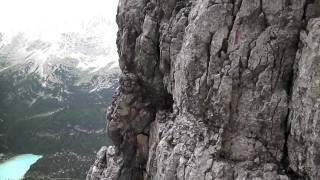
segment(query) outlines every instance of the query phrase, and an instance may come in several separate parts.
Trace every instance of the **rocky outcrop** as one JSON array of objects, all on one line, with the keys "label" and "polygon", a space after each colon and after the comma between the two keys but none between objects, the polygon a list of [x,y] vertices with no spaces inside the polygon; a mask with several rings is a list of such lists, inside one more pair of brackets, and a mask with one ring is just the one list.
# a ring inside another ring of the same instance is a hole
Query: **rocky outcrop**
[{"label": "rocky outcrop", "polygon": [[320,139],[318,130],[320,87],[320,54],[319,50],[320,40],[320,12],[320,1],[293,0],[119,0],[117,20],[119,27],[117,43],[120,57],[119,61],[122,73],[118,90],[108,111],[108,134],[114,142],[115,147],[103,148],[99,151],[97,160],[88,173],[87,179],[124,180],[150,179],[155,180],[178,180],[219,179],[223,180],[270,179],[286,180],[291,179],[320,179],[319,161]]},{"label": "rocky outcrop", "polygon": [[320,18],[310,20],[306,30],[301,32],[301,47],[297,53],[297,76],[294,82],[292,98],[292,106],[289,118],[289,122],[290,132],[288,142],[289,165],[293,170],[306,179],[320,179],[320,102]]}]

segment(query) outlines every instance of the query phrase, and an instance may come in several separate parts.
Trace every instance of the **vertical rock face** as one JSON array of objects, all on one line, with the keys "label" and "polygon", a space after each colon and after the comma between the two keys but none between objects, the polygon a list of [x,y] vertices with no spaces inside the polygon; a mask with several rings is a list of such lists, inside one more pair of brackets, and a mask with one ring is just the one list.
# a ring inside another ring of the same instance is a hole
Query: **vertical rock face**
[{"label": "vertical rock face", "polygon": [[310,20],[306,30],[301,32],[301,42],[302,46],[297,53],[297,77],[294,83],[292,98],[292,109],[289,118],[291,129],[288,144],[290,166],[293,170],[301,175],[309,178],[310,179],[320,179],[320,18]]},{"label": "vertical rock face", "polygon": [[320,110],[320,17],[320,1],[296,0],[119,0],[117,20],[119,27],[117,43],[120,57],[119,61],[122,72],[120,85],[107,114],[107,132],[114,142],[114,147],[104,147],[99,151],[97,159],[87,175],[87,180],[148,180],[207,180],[216,179],[227,180],[268,179],[272,180],[305,179],[320,180]]}]

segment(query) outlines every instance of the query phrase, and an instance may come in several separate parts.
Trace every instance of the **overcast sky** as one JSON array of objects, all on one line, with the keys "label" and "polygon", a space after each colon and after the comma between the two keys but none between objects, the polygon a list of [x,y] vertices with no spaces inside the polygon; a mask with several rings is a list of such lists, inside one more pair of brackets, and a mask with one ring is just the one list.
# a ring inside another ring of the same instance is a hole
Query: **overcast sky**
[{"label": "overcast sky", "polygon": [[[60,39],[62,33],[74,32],[85,35],[86,29],[96,20],[103,19],[104,24],[103,24],[96,28],[88,29],[94,31],[100,38],[103,42],[103,46],[110,49],[110,51],[107,57],[98,58],[91,61],[90,64],[82,65],[80,66],[84,68],[89,67],[95,67],[100,68],[106,66],[111,61],[115,61],[115,65],[117,66],[118,55],[116,48],[116,38],[117,26],[115,22],[118,0],[0,0],[0,4],[1,8],[0,13],[0,33],[4,33],[4,39],[3,43],[10,42],[11,37],[22,31],[25,37],[31,40],[34,39],[39,39],[56,44]],[[51,48],[51,51],[55,51],[57,49]],[[51,54],[45,54],[46,56]],[[44,58],[40,60],[46,60]]]},{"label": "overcast sky", "polygon": [[[116,32],[115,18],[118,0],[0,0],[0,4],[1,8],[0,13],[0,32],[15,34],[17,32],[22,31],[33,36],[41,36],[42,39],[47,38],[55,39],[57,32],[70,31],[76,31],[81,28],[82,24],[87,22],[87,21],[96,17],[102,16],[108,19],[112,23],[114,23],[114,27]],[[113,31],[109,29],[108,31]]]}]

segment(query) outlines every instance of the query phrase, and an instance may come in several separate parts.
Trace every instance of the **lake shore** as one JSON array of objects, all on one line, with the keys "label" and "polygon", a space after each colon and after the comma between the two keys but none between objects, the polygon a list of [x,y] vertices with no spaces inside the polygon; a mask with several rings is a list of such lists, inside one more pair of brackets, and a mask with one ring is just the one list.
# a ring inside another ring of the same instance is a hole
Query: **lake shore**
[{"label": "lake shore", "polygon": [[7,159],[0,163],[0,180],[13,179],[15,179],[14,180],[23,178],[24,176],[30,168],[32,164],[36,163],[38,160],[42,158],[42,155],[26,154],[23,154],[15,156],[8,158],[8,156],[3,155],[3,159]]},{"label": "lake shore", "polygon": [[9,159],[14,157],[15,155],[11,153],[6,154],[4,153],[0,153],[0,164]]}]

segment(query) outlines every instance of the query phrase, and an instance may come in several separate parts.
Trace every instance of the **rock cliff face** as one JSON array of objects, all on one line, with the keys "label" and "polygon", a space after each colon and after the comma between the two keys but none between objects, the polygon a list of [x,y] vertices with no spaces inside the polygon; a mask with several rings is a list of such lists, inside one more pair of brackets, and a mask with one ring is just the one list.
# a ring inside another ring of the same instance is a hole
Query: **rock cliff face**
[{"label": "rock cliff face", "polygon": [[117,20],[119,28],[117,45],[120,57],[119,61],[122,72],[120,85],[107,114],[107,125],[108,133],[115,145],[111,147],[103,147],[99,152],[95,163],[88,173],[87,180],[201,180],[245,180],[249,179],[282,180],[297,179],[316,180],[320,179],[320,17],[320,0],[159,0],[119,0]]}]

